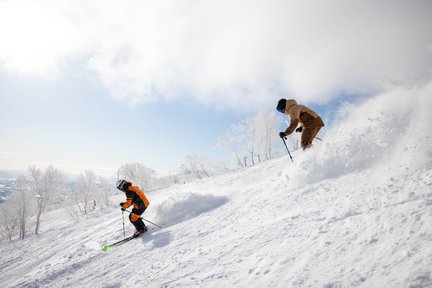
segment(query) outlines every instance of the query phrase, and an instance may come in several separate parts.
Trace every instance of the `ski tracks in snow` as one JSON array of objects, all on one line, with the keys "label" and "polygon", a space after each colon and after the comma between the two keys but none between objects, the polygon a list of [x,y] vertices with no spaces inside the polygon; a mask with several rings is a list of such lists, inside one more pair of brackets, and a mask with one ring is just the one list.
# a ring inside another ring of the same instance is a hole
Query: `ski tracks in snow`
[{"label": "ski tracks in snow", "polygon": [[[151,229],[141,237],[111,250],[107,253],[95,248],[123,238],[120,210],[109,208],[78,223],[45,230],[43,234],[1,246],[0,280],[5,287],[162,287],[384,287],[430,287],[432,267],[432,172],[428,170],[414,172],[399,178],[392,177],[378,169],[354,173],[300,187],[289,182],[281,169],[286,163],[283,158],[248,169],[190,184],[174,186],[153,196],[152,208],[143,215],[152,219],[164,220],[167,225],[161,230]],[[179,218],[165,217],[171,207]],[[126,222],[127,234],[132,232],[130,223]],[[46,222],[57,222],[47,216]],[[161,216],[155,212],[160,208]]]}]

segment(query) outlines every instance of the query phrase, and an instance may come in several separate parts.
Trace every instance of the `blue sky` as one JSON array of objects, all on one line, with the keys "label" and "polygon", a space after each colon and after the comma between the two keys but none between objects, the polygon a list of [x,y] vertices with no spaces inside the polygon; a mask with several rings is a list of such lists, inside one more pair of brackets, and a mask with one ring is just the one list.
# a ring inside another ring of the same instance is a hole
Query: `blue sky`
[{"label": "blue sky", "polygon": [[1,169],[25,169],[30,165],[39,165],[43,167],[52,163],[67,171],[76,172],[88,169],[104,173],[110,173],[126,163],[142,163],[162,173],[178,168],[187,154],[201,154],[217,159],[223,155],[223,151],[213,148],[218,136],[227,130],[233,124],[241,120],[248,113],[238,113],[232,110],[220,111],[211,107],[199,105],[192,100],[160,101],[137,105],[131,105],[114,100],[107,90],[82,77],[69,76],[55,81],[42,82],[26,77],[14,77],[3,74],[0,78],[0,92],[2,96],[0,110],[0,133],[3,137],[0,146]]},{"label": "blue sky", "polygon": [[213,148],[218,136],[246,117],[252,116],[260,110],[273,110],[279,97],[293,98],[316,109],[327,119],[332,118],[339,103],[379,92],[388,83],[430,80],[432,64],[432,2],[423,0],[361,0],[356,1],[330,0],[321,1],[305,0],[212,1],[88,0],[61,1],[53,0],[1,0],[0,8],[0,169],[26,169],[31,165],[54,165],[66,171],[76,173],[88,169],[107,175],[126,163],[138,162],[162,172],[177,169],[187,154],[198,154],[216,158],[222,157],[223,152]]}]

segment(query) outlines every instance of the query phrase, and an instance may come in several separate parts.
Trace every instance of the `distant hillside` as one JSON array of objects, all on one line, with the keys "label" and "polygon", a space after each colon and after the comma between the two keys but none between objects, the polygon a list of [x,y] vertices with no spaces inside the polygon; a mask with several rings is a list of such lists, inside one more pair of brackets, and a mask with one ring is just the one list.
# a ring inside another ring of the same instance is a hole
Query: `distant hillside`
[{"label": "distant hillside", "polygon": [[20,175],[26,175],[27,173],[26,171],[12,170],[8,170],[0,169],[0,179],[13,179]]}]

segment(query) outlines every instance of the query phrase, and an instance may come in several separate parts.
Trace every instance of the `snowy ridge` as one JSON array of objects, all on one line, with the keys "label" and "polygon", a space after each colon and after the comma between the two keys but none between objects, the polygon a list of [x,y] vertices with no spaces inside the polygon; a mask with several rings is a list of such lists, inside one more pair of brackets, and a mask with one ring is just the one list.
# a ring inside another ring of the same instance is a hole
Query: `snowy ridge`
[{"label": "snowy ridge", "polygon": [[[42,234],[0,246],[0,281],[4,287],[276,287],[432,287],[432,152],[431,138],[432,84],[410,88],[398,88],[370,99],[358,106],[345,108],[345,117],[325,135],[325,142],[317,142],[312,150],[293,153],[295,163],[284,157],[235,172],[183,185],[177,185],[149,194],[151,205],[143,216],[166,227],[160,230],[153,227],[142,237],[106,252],[100,250],[103,245],[123,238],[122,216],[117,204],[123,200],[123,196],[114,197],[112,207],[97,211],[76,223],[68,219],[63,210],[56,210],[46,215],[42,223]],[[132,233],[132,226],[126,222],[128,235]]]}]

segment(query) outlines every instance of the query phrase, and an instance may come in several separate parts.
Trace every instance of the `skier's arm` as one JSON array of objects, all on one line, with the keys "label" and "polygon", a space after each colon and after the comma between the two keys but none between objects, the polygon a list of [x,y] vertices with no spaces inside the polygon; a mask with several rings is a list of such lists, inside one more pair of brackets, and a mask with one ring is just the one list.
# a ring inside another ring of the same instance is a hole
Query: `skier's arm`
[{"label": "skier's arm", "polygon": [[295,130],[299,123],[299,119],[294,119],[296,120],[291,121],[290,126],[286,129],[285,133],[286,135],[290,135]]},{"label": "skier's arm", "polygon": [[297,127],[300,121],[299,119],[300,117],[301,110],[301,106],[299,105],[292,105],[288,111],[288,115],[290,116],[291,121],[290,126],[286,129],[285,134],[285,135],[289,135],[294,132],[294,131]]},{"label": "skier's arm", "polygon": [[124,203],[122,207],[125,209],[126,209],[132,205],[133,194],[128,189],[125,193],[127,198],[126,197],[126,202]]}]

